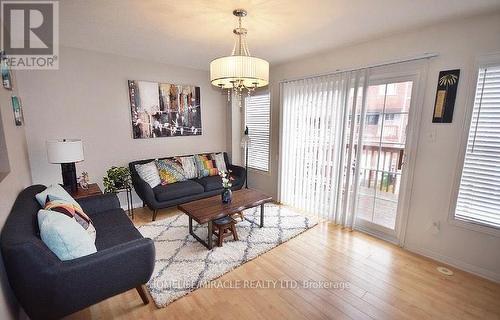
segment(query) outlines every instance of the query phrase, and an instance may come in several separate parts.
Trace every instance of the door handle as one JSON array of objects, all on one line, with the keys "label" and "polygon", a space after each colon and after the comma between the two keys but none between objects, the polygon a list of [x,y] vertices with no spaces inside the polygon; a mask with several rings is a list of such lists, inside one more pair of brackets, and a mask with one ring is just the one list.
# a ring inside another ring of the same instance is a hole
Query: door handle
[{"label": "door handle", "polygon": [[407,161],[406,156],[406,154],[403,148],[399,152],[398,167],[397,165],[398,170],[401,170],[403,166],[405,166]]}]

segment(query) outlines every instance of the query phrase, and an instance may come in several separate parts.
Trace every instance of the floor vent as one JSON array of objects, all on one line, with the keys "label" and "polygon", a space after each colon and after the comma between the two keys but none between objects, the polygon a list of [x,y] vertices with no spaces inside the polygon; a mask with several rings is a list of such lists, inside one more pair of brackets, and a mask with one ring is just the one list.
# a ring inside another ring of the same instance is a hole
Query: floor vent
[{"label": "floor vent", "polygon": [[452,276],[454,273],[453,271],[445,267],[440,267],[442,266],[435,268],[441,273],[448,276]]}]

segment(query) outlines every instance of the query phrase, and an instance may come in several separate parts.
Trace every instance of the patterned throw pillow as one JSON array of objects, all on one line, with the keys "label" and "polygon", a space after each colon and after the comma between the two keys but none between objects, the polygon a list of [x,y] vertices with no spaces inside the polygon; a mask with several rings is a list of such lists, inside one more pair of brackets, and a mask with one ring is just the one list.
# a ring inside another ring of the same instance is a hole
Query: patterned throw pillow
[{"label": "patterned throw pillow", "polygon": [[46,202],[44,208],[44,209],[52,212],[55,214],[62,214],[74,219],[92,238],[95,242],[96,235],[96,231],[89,216],[85,213],[79,204],[75,202],[71,202],[61,199],[54,198],[47,194]]},{"label": "patterned throw pillow", "polygon": [[202,178],[208,176],[214,176],[218,175],[218,170],[214,160],[208,159],[210,158],[206,155],[195,155],[196,162],[198,170],[198,178]]},{"label": "patterned throw pillow", "polygon": [[215,161],[216,166],[220,172],[227,172],[227,170],[223,153],[212,153],[211,155],[211,159]]},{"label": "patterned throw pillow", "polygon": [[182,167],[179,163],[174,160],[168,159],[163,159],[161,160],[157,160],[156,163],[161,181],[162,185],[170,184],[182,181],[186,181],[187,179],[185,175],[184,171]]},{"label": "patterned throw pillow", "polygon": [[76,200],[61,186],[57,184],[49,186],[43,191],[35,195],[36,199],[45,210],[49,210],[55,214],[63,214],[75,220],[92,238],[95,242],[96,235],[96,231],[90,218],[85,213]]},{"label": "patterned throw pillow", "polygon": [[185,175],[187,179],[192,179],[197,178],[198,174],[198,172],[194,156],[188,156],[184,157],[179,157],[177,158],[178,160],[182,165]]},{"label": "patterned throw pillow", "polygon": [[155,161],[151,161],[151,162],[143,164],[139,164],[135,165],[135,168],[139,176],[147,183],[153,188],[160,184],[161,182],[157,166]]}]

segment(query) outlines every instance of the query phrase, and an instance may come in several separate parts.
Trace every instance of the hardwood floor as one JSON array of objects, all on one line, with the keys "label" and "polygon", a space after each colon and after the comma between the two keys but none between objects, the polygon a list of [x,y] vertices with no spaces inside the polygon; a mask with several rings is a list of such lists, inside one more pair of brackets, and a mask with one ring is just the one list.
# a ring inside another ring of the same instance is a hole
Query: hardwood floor
[{"label": "hardwood floor", "polygon": [[[261,284],[268,280],[284,281],[289,280],[288,284],[311,280],[325,285],[331,282],[346,283],[347,288],[324,288],[308,289],[301,286],[294,288],[251,288],[237,289],[201,288],[161,309],[157,309],[152,301],[145,307],[135,289],[114,297],[67,317],[67,319],[300,319],[494,319],[500,319],[500,285],[467,273],[451,268],[456,273],[450,277],[438,273],[435,268],[441,264],[421,256],[416,255],[390,244],[359,232],[349,232],[328,223],[321,224],[221,277],[220,281],[230,281],[261,280]],[[151,211],[139,208],[136,212],[134,224],[141,225],[151,221]],[[175,210],[160,211],[157,220],[174,214]]]}]

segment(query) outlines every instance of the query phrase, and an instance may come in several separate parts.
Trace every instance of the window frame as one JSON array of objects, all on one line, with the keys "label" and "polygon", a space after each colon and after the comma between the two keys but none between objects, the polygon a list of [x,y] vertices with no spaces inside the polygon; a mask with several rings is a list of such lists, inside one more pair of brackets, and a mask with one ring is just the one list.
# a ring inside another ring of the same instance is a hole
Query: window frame
[{"label": "window frame", "polygon": [[483,68],[500,65],[500,53],[495,53],[476,58],[472,71],[473,71],[470,77],[470,81],[467,86],[467,94],[465,106],[464,115],[460,137],[458,141],[458,154],[455,172],[455,176],[452,185],[452,190],[450,200],[448,218],[448,222],[455,226],[470,230],[488,234],[493,236],[500,237],[500,228],[472,221],[461,219],[456,217],[455,214],[465,157],[467,149],[467,145],[474,107],[479,70]]},{"label": "window frame", "polygon": [[[272,164],[271,160],[272,146],[272,123],[273,119],[272,110],[272,99],[273,97],[271,88],[269,85],[264,88],[258,89],[252,93],[252,96],[259,95],[267,93],[269,96],[269,150],[267,159],[268,169],[267,171],[256,168],[250,167],[248,164],[248,171],[250,171],[264,175],[271,176],[272,174]],[[247,110],[246,99],[244,99],[244,105],[242,121],[243,123],[242,129],[244,131],[247,125]],[[244,160],[246,151],[242,147],[242,156]]]},{"label": "window frame", "polygon": [[385,114],[384,115],[384,121],[394,121],[395,119],[395,117],[396,113],[387,113]]},{"label": "window frame", "polygon": [[[397,91],[396,88],[396,83],[392,83],[391,86],[385,85],[387,86],[381,87],[379,87],[379,95],[394,96],[395,96]],[[380,89],[384,88],[383,89],[383,90]]]},{"label": "window frame", "polygon": [[381,113],[377,112],[372,112],[374,113],[368,113],[366,114],[366,118],[365,120],[367,125],[369,125],[378,126],[381,120]]}]

